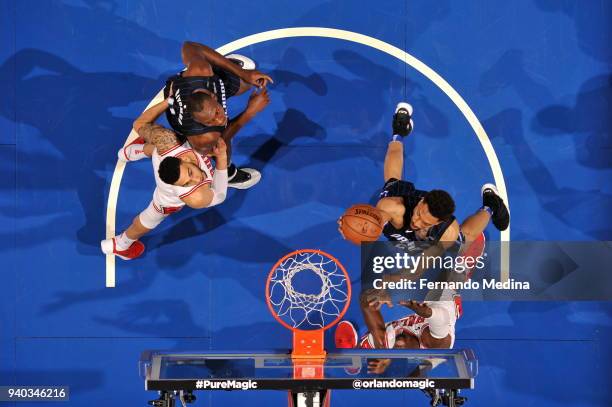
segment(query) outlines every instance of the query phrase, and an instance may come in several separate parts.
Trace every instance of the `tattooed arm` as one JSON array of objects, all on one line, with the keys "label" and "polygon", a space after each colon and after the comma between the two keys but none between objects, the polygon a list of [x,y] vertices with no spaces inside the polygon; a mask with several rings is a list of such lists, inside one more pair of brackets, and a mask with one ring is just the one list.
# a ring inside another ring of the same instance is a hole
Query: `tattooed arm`
[{"label": "tattooed arm", "polygon": [[139,129],[134,128],[140,136],[143,137],[146,143],[154,145],[158,153],[162,154],[173,147],[180,143],[175,133],[171,130],[159,125],[147,123],[139,127]]},{"label": "tattooed arm", "polygon": [[169,129],[154,123],[168,107],[168,101],[164,100],[143,112],[134,122],[133,125],[134,130],[143,138],[147,144],[151,144],[155,146],[159,154],[161,154],[179,143],[175,133]]}]

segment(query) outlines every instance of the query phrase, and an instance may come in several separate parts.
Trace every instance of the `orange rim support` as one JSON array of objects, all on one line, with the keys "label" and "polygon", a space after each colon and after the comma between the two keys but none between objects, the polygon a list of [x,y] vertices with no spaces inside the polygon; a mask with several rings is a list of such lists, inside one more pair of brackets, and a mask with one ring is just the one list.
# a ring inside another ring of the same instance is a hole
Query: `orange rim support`
[{"label": "orange rim support", "polygon": [[324,346],[324,330],[304,331],[295,330],[293,334],[293,344],[292,359],[294,366],[294,378],[299,379],[319,379],[324,377],[324,365],[326,353]]}]

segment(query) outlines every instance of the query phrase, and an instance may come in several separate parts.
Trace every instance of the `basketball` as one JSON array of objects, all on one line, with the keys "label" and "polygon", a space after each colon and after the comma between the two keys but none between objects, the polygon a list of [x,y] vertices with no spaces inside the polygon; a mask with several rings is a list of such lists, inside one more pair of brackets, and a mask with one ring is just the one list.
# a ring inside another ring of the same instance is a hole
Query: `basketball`
[{"label": "basketball", "polygon": [[383,220],[380,211],[371,205],[363,204],[356,204],[347,209],[342,217],[342,221],[341,230],[345,238],[351,242],[358,245],[364,242],[369,242],[376,241],[382,233],[383,225]]}]

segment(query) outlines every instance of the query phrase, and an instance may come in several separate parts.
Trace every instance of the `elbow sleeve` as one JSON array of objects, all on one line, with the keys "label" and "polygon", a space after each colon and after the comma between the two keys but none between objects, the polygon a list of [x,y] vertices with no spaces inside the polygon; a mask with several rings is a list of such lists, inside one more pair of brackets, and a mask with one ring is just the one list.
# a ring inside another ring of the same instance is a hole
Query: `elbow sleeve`
[{"label": "elbow sleeve", "polygon": [[227,196],[228,178],[228,174],[227,169],[223,170],[216,170],[212,180],[211,189],[213,193],[213,198],[209,206],[209,207],[217,205],[223,202]]}]

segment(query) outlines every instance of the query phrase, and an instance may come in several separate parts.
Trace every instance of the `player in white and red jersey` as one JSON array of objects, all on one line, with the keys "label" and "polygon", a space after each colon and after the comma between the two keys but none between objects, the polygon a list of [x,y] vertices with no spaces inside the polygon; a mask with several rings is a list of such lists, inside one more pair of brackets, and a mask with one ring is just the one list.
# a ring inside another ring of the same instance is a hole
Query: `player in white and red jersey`
[{"label": "player in white and red jersey", "polygon": [[[351,322],[345,320],[339,323],[335,332],[336,348],[353,348],[372,349],[376,348],[389,349],[449,349],[453,347],[455,340],[455,326],[457,319],[462,315],[461,298],[454,290],[446,290],[439,301],[426,301],[421,303],[414,301],[400,301],[399,303],[415,312],[385,324],[380,309],[382,305],[378,300],[370,303],[361,304],[366,324],[370,330],[360,338],[358,338],[357,331]],[[391,359],[370,359],[368,363],[368,373],[383,373],[391,363]]]},{"label": "player in white and red jersey", "polygon": [[[455,340],[455,327],[456,321],[461,315],[461,297],[453,292],[448,292],[449,298],[438,301],[426,301],[421,303],[414,301],[400,302],[400,304],[416,312],[385,324],[385,347],[390,348],[418,348],[422,349],[437,348],[452,348]],[[359,340],[359,348],[371,349],[376,348],[376,341],[373,334],[369,332]]]},{"label": "player in white and red jersey", "polygon": [[394,321],[385,323],[380,310],[382,303],[378,301],[364,304],[362,300],[362,309],[366,323],[370,331],[358,339],[354,326],[349,321],[341,321],[336,330],[336,347],[357,347],[366,349],[383,348],[427,349],[432,348],[452,348],[455,340],[455,325],[462,312],[460,296],[452,290],[446,290],[439,301],[426,301],[421,303],[414,301],[400,301],[400,304],[415,312]]},{"label": "player in white and red jersey", "polygon": [[[336,347],[341,348],[407,348],[411,349],[442,348],[453,348],[455,337],[455,322],[462,315],[461,296],[454,290],[431,291],[426,298],[436,298],[436,301],[425,301],[421,303],[414,301],[400,301],[399,304],[407,307],[415,312],[399,319],[386,323],[380,311],[383,305],[393,306],[391,298],[386,290],[368,289],[360,294],[360,306],[369,332],[359,340],[355,327],[348,321],[341,321],[335,331]],[[457,276],[462,281],[471,279],[476,263],[467,259],[473,260],[483,256],[485,248],[484,234],[477,239],[464,245],[459,249],[458,257],[462,257],[466,260],[456,263],[463,265],[460,270],[456,270],[450,275]]]},{"label": "player in white and red jersey", "polygon": [[182,209],[185,205],[197,209],[218,205],[224,201],[227,193],[228,178],[227,173],[227,158],[225,142],[220,138],[212,152],[216,161],[216,170],[208,156],[202,156],[192,149],[188,142],[181,144],[173,131],[153,123],[169,106],[168,101],[164,100],[144,112],[134,123],[134,129],[139,135],[138,139],[118,152],[119,157],[124,157],[126,161],[133,161],[146,156],[151,157],[155,176],[156,186],[151,202],[145,210],[135,217],[131,225],[121,234],[101,242],[102,251],[106,254],[112,254],[126,260],[134,259],[144,253],[144,245],[138,239],[156,227],[169,215]]},{"label": "player in white and red jersey", "polygon": [[[410,309],[415,312],[385,324],[381,309],[383,305],[393,306],[391,298],[378,290],[365,290],[360,297],[360,305],[368,332],[359,339],[355,326],[350,321],[341,321],[336,328],[335,335],[336,348],[353,348],[357,347],[367,349],[379,348],[426,349],[432,348],[443,349],[449,349],[454,346],[456,321],[462,314],[461,296],[454,290],[442,290],[437,301],[425,301],[420,303],[415,301],[400,301],[399,304]],[[484,240],[478,240],[464,247],[459,256],[472,257],[478,257],[484,255]],[[390,363],[390,359],[371,359],[368,368],[371,373],[382,373]],[[473,267],[464,271],[469,279],[473,271]]]},{"label": "player in white and red jersey", "polygon": [[[421,303],[414,301],[400,301],[399,304],[411,309],[414,313],[393,321],[385,323],[381,310],[383,305],[393,306],[390,296],[383,290],[376,290],[372,289],[363,291],[360,297],[360,305],[368,331],[360,340],[357,331],[352,323],[348,321],[341,321],[338,325],[335,333],[336,347],[341,348],[399,348],[416,349],[439,348],[452,348],[455,340],[455,323],[462,313],[461,296],[454,290],[444,290],[435,295],[437,301],[425,301]],[[459,256],[475,258],[482,256],[485,248],[484,239],[478,239],[462,248]],[[467,279],[471,278],[474,266],[464,270]]]}]

